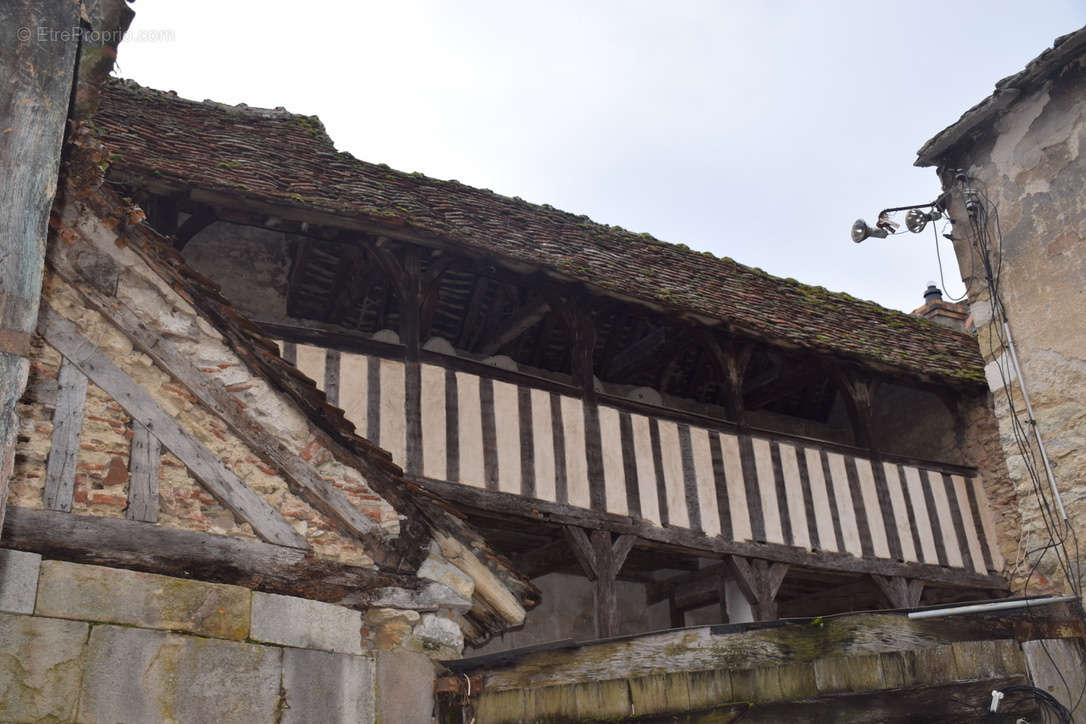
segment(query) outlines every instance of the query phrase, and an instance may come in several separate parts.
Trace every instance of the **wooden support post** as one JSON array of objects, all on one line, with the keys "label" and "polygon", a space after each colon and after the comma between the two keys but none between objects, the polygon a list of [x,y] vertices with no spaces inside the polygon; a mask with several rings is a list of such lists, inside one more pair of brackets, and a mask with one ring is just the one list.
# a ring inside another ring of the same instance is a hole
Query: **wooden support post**
[{"label": "wooden support post", "polygon": [[723,345],[711,331],[705,330],[703,334],[704,341],[724,386],[724,407],[728,418],[738,424],[744,424],[744,411],[743,390],[744,378],[753,348],[750,344],[732,340]]},{"label": "wooden support post", "polygon": [[730,619],[728,608],[728,602],[726,586],[729,577],[725,573],[725,569],[721,569],[717,580],[719,600],[719,604],[721,623],[729,623]]},{"label": "wooden support post", "polygon": [[778,609],[776,601],[777,593],[789,568],[788,564],[758,559],[749,559],[738,556],[731,556],[729,560],[737,584],[752,607],[756,621],[772,621],[778,619]]},{"label": "wooden support post", "polygon": [[305,276],[306,268],[308,263],[310,250],[314,242],[308,238],[299,238],[295,243],[295,247],[288,279],[287,298],[287,312],[289,316],[300,316],[296,308],[298,291]]},{"label": "wooden support post", "polygon": [[161,457],[161,442],[149,432],[146,426],[137,421],[133,421],[133,437],[131,447],[129,470],[130,476],[126,517],[130,520],[149,522],[156,522],[159,505],[159,480]]},{"label": "wooden support post", "polygon": [[628,555],[637,539],[635,535],[623,534],[613,539],[610,531],[594,530],[588,535],[582,528],[567,525],[564,530],[573,551],[589,580],[595,581],[596,631],[597,638],[607,638],[616,635],[618,630],[616,579]]},{"label": "wooden support post", "polygon": [[[81,4],[63,0],[10,0],[0,4],[0,23],[8,40],[0,48],[0,117],[4,128],[0,135],[0,166],[6,173],[0,188],[0,310],[0,522],[2,526],[19,425],[16,405],[25,390],[29,371],[30,340],[35,326],[40,295],[49,215],[56,189],[62,142],[75,69],[78,39],[63,43],[54,38],[37,39],[36,29],[65,29],[79,27]],[[16,38],[15,29],[27,28],[28,39]]]},{"label": "wooden support post", "polygon": [[48,457],[43,502],[46,508],[70,513],[72,508],[77,460],[84,413],[87,378],[71,361],[64,359],[59,370],[57,403],[54,412],[50,451]]},{"label": "wooden support post", "polygon": [[841,391],[846,410],[853,428],[854,444],[858,447],[872,449],[874,443],[872,433],[872,412],[878,383],[869,377],[863,376],[853,371],[834,367],[831,371],[831,375]]},{"label": "wooden support post", "polygon": [[544,293],[550,306],[557,314],[564,324],[571,339],[571,373],[574,384],[583,390],[584,399],[589,401],[595,399],[594,374],[594,353],[597,337],[597,330],[593,319],[587,311],[590,307],[577,291],[570,293],[564,298],[553,289],[545,289]]},{"label": "wooden support post", "polygon": [[871,573],[871,577],[885,596],[892,608],[899,609],[909,609],[918,607],[924,588],[924,582],[919,580],[912,580],[899,576],[884,576]]}]

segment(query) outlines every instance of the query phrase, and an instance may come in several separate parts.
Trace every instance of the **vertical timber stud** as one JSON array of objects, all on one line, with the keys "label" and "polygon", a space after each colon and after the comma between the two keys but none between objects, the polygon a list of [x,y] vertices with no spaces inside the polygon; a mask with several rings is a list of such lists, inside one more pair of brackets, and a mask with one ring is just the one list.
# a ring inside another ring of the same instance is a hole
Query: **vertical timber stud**
[{"label": "vertical timber stud", "polygon": [[413,475],[420,474],[422,469],[422,425],[420,352],[423,336],[427,334],[436,308],[443,274],[450,266],[450,256],[431,256],[429,268],[424,275],[422,268],[422,249],[413,245],[406,246],[402,265],[388,247],[388,240],[382,236],[370,250],[375,260],[389,280],[400,303],[400,340],[404,347],[405,363],[405,412],[407,424],[405,458],[406,473]]},{"label": "vertical timber stud", "polygon": [[553,287],[544,290],[547,301],[566,327],[571,339],[571,373],[574,385],[581,388],[585,402],[589,403],[595,400],[594,372],[594,352],[597,339],[596,326],[588,311],[591,307],[582,293],[571,290],[564,299]]},{"label": "vertical timber stud", "polygon": [[43,39],[37,30],[65,30],[79,26],[80,4],[67,0],[6,0],[0,4],[0,114],[0,168],[6,177],[0,187],[0,312],[0,529],[3,520],[19,424],[16,405],[25,390],[29,369],[30,340],[36,324],[41,288],[49,213],[56,192],[60,155],[76,63],[78,43],[75,37],[65,42],[47,34]]},{"label": "vertical timber stud", "polygon": [[723,384],[725,410],[729,419],[740,425],[744,424],[743,381],[752,351],[751,344],[730,340],[723,346],[711,331],[703,330],[704,342]]},{"label": "vertical timber stud", "polygon": [[873,407],[877,385],[876,381],[850,370],[845,370],[835,367],[830,371],[840,390],[853,428],[854,444],[858,447],[869,449],[873,448],[872,421]]},{"label": "vertical timber stud", "polygon": [[728,576],[727,577],[728,566],[722,566],[717,581],[718,591],[719,607],[721,623],[726,624],[730,622],[730,617],[728,611],[727,586]]},{"label": "vertical timber stud", "polygon": [[405,442],[405,472],[416,475],[421,469],[422,442],[421,403],[421,371],[419,363],[420,344],[419,335],[419,310],[422,294],[421,255],[418,247],[408,246],[402,265],[387,246],[387,240],[382,237],[372,249],[372,255],[385,274],[400,304],[400,341],[404,348],[404,390],[406,431]]},{"label": "vertical timber stud", "polygon": [[618,633],[616,578],[636,540],[635,535],[623,534],[613,539],[610,531],[594,530],[589,533],[578,527],[566,526],[564,530],[568,541],[587,578],[595,582],[596,638],[610,638]]},{"label": "vertical timber stud", "polygon": [[738,556],[731,556],[729,560],[737,584],[750,604],[756,621],[773,621],[778,619],[777,593],[789,568],[788,564],[758,559],[748,559]]},{"label": "vertical timber stud", "polygon": [[70,360],[63,359],[59,370],[57,402],[52,420],[53,424],[50,448],[47,461],[46,478],[43,496],[43,504],[48,509],[71,513],[74,494],[77,461],[84,415],[85,401],[88,379]]},{"label": "vertical timber stud", "polygon": [[133,432],[129,466],[130,478],[126,519],[156,523],[159,504],[159,482],[161,455],[161,442],[151,434],[145,425],[134,420],[132,424]]}]

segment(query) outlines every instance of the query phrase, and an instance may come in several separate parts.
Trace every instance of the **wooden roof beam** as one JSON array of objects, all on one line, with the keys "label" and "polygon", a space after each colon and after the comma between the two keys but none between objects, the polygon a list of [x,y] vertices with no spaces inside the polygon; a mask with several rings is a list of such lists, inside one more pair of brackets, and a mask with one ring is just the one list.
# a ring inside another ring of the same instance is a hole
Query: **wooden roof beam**
[{"label": "wooden roof beam", "polygon": [[545,300],[538,297],[522,305],[491,335],[489,339],[480,349],[481,354],[490,356],[496,354],[503,348],[540,322],[551,309],[549,303]]}]

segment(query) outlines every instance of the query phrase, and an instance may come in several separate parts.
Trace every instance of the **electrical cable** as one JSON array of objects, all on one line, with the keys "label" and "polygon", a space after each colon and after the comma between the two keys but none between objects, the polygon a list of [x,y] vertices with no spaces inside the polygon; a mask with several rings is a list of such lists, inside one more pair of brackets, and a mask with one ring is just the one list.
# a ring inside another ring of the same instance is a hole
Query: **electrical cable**
[{"label": "electrical cable", "polygon": [[1044,721],[1049,721],[1050,714],[1055,716],[1055,720],[1061,724],[1073,724],[1072,712],[1048,692],[1037,687],[1026,685],[1012,685],[1001,690],[1005,697],[1016,696],[1031,696],[1041,707],[1041,714]]},{"label": "electrical cable", "polygon": [[[1050,550],[1055,553],[1058,566],[1075,594],[1081,597],[1081,561],[1077,533],[1066,519],[1057,520],[1037,466],[1037,458],[1025,426],[1031,424],[1036,434],[1036,420],[1030,419],[1023,423],[1015,406],[1010,386],[1013,381],[1007,368],[1006,352],[999,358],[997,352],[1010,351],[1010,341],[1004,334],[1009,318],[1002,300],[1000,285],[1003,268],[1003,238],[999,222],[998,207],[990,198],[984,185],[969,179],[980,186],[980,194],[961,185],[966,196],[972,242],[971,252],[979,252],[983,264],[993,318],[989,340],[989,357],[995,361],[1008,407],[1013,438],[1039,503],[1038,507],[1049,540],[1043,546],[1025,552],[1026,560],[1032,560],[1022,591],[1028,596],[1028,588],[1044,557]],[[1004,693],[1028,691],[1039,701],[1054,709],[1059,721],[1071,722],[1071,713],[1077,709],[1086,693],[1086,681],[1076,698],[1066,678],[1042,638],[1040,644],[1067,692],[1069,704],[1073,701],[1070,712],[1049,694],[1033,687],[1009,687]],[[970,208],[968,196],[971,192],[983,202]],[[995,240],[991,235],[990,220],[995,225]],[[1027,606],[1027,614],[1035,624],[1033,613]],[[1073,558],[1068,545],[1069,540],[1074,552]],[[996,257],[994,268],[992,262],[993,250]]]},{"label": "electrical cable", "polygon": [[944,276],[944,272],[939,241],[939,234],[933,221],[931,225],[934,237],[936,254],[938,263],[940,284],[942,292],[948,295],[948,300],[952,303],[959,303],[965,300],[968,295],[968,289],[959,297],[956,298],[949,295],[947,291],[947,287]]}]

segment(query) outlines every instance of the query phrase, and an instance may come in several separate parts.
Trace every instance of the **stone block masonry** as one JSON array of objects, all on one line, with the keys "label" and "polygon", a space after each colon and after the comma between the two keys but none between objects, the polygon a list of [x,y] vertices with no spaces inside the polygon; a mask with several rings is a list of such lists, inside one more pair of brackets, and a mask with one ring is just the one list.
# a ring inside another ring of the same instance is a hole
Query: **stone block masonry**
[{"label": "stone block masonry", "polygon": [[35,613],[41,616],[123,624],[147,628],[188,632],[216,638],[244,640],[250,631],[250,590],[241,587],[179,579],[166,576],[56,561],[46,561],[42,566]]},{"label": "stone block masonry", "polygon": [[[91,723],[154,722],[300,722],[410,724],[430,721],[434,673],[433,658],[459,655],[462,642],[447,610],[421,615],[409,609],[379,608],[363,612],[305,599],[254,592],[247,588],[84,564],[42,559],[36,554],[0,549],[0,722],[58,721]],[[396,637],[384,629],[393,624],[402,625]]]},{"label": "stone block masonry", "polygon": [[289,646],[352,654],[362,654],[361,635],[362,621],[360,612],[331,604],[282,595],[254,592],[252,600],[252,626],[251,637],[258,641]]},{"label": "stone block masonry", "polygon": [[11,550],[0,549],[0,581],[4,582],[0,589],[0,611],[27,614],[32,613],[34,608],[41,560],[41,556],[37,554]]},{"label": "stone block masonry", "polygon": [[208,721],[230,722],[273,721],[276,713],[281,675],[282,650],[278,648],[115,626],[96,626],[92,630],[85,656],[85,672],[79,694],[79,721],[100,723],[167,721],[189,722]]}]

